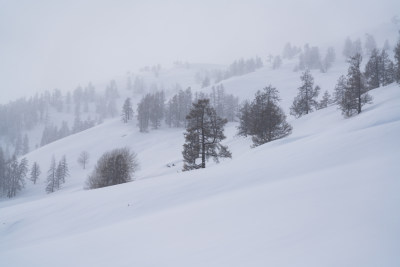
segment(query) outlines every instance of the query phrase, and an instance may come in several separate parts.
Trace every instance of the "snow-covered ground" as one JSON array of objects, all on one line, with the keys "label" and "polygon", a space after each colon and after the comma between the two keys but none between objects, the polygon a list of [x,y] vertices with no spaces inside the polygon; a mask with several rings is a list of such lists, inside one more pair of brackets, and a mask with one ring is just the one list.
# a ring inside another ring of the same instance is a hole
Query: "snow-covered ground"
[{"label": "snow-covered ground", "polygon": [[[207,169],[181,173],[182,161],[183,129],[162,129],[143,134],[133,124],[122,124],[118,118],[88,130],[52,143],[28,154],[28,162],[38,161],[43,173],[37,186],[28,182],[25,190],[21,191],[15,199],[0,201],[0,262],[6,266],[308,266],[400,266],[400,162],[400,87],[396,84],[370,91],[375,102],[365,106],[362,114],[345,120],[334,105],[296,120],[290,119],[294,131],[289,137],[252,149],[250,139],[236,136],[236,123],[227,124],[225,142],[231,150],[234,157],[217,164],[210,163]],[[110,149],[127,146],[136,152],[141,167],[134,182],[96,190],[83,190],[86,179],[101,154]],[[243,99],[252,98],[255,92],[270,83],[280,89],[283,109],[287,112],[300,83],[299,74],[292,71],[294,64],[289,63],[276,73],[266,67],[248,75],[233,78],[223,82],[227,91]],[[70,166],[70,176],[61,191],[47,195],[45,191],[45,176],[53,154],[58,161],[65,154]],[[346,66],[340,64],[328,74],[314,73],[316,84],[331,92],[339,75],[346,72]],[[76,161],[82,150],[90,152],[90,164],[84,171]]]}]

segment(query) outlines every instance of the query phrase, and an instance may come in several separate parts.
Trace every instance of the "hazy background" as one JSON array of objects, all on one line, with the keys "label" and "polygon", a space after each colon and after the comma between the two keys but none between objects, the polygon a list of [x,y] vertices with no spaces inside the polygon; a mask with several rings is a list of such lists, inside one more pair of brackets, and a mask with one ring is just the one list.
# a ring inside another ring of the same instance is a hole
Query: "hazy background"
[{"label": "hazy background", "polygon": [[343,42],[345,37],[390,21],[393,16],[400,12],[400,0],[360,1],[338,0],[334,1],[322,0],[282,1],[253,0],[239,1],[209,0],[197,1],[158,1],[154,0],[138,1],[36,1],[0,1],[0,103],[38,91],[56,88],[63,90],[74,89],[78,84],[107,80],[130,71],[135,71],[138,67],[160,63],[164,66],[169,66],[175,60],[204,63],[228,63],[237,57],[248,57],[258,55],[264,58],[270,53],[275,54],[280,53],[284,44],[288,41],[298,45],[308,42],[312,44],[323,45],[338,41]]}]

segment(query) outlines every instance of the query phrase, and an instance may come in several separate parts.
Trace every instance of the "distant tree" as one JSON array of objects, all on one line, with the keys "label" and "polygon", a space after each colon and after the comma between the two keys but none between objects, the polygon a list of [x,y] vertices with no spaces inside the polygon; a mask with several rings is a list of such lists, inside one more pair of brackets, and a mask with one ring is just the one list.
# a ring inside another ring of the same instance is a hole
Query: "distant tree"
[{"label": "distant tree", "polygon": [[186,117],[191,109],[192,101],[192,94],[190,86],[185,91],[181,90],[169,100],[166,107],[165,116],[165,120],[167,124],[171,127],[186,127]]},{"label": "distant tree", "polygon": [[320,87],[318,86],[314,86],[314,79],[311,74],[309,70],[306,70],[300,78],[303,82],[302,86],[298,88],[299,91],[297,96],[296,96],[290,109],[290,114],[297,118],[307,114],[311,112],[318,107],[318,103],[316,99],[319,95]]},{"label": "distant tree", "polygon": [[161,125],[161,123],[164,117],[165,106],[164,101],[165,103],[165,98],[164,91],[158,91],[151,95],[150,110],[150,114],[149,118],[153,129],[158,129]]},{"label": "distant tree", "polygon": [[68,124],[68,122],[66,121],[62,121],[62,124],[58,132],[58,139],[61,139],[65,137],[70,135],[71,134],[70,131]]},{"label": "distant tree", "polygon": [[290,134],[292,130],[292,126],[286,122],[286,117],[283,111],[278,105],[280,100],[278,90],[270,85],[266,87],[263,91],[258,91],[255,96],[255,98],[251,104],[245,102],[241,110],[239,130],[238,134],[243,136],[252,135],[253,147],[255,147],[274,140],[282,138]]},{"label": "distant tree", "polygon": [[367,33],[365,37],[366,38],[365,41],[364,48],[365,46],[365,51],[367,55],[371,55],[372,51],[375,49],[377,49],[377,47],[375,39],[372,35]]},{"label": "distant tree", "polygon": [[6,181],[7,190],[7,197],[11,198],[16,196],[16,193],[24,188],[26,175],[28,170],[28,161],[24,157],[19,164],[18,160],[15,155],[14,155],[8,164],[8,166],[6,172],[6,176],[8,181]]},{"label": "distant tree", "polygon": [[318,109],[322,109],[328,107],[332,102],[331,96],[328,91],[325,91],[323,96],[321,100],[318,105]]},{"label": "distant tree", "polygon": [[353,52],[352,56],[356,56],[354,55],[359,54],[362,56],[363,54],[362,43],[360,39],[358,37],[358,39],[354,41],[353,46]]},{"label": "distant tree", "polygon": [[382,65],[381,63],[382,59],[377,49],[373,49],[370,53],[370,57],[365,67],[365,71],[364,74],[365,76],[368,89],[372,89],[377,88],[381,85],[382,77]]},{"label": "distant tree", "polygon": [[387,52],[385,51],[387,50],[382,49],[380,56],[380,67],[382,75],[381,76],[381,83],[384,87],[385,86],[394,82],[394,65],[392,61],[391,61]]},{"label": "distant tree", "polygon": [[284,59],[291,59],[299,52],[300,52],[298,48],[296,46],[292,46],[291,43],[287,43],[284,47],[283,51],[282,56]]},{"label": "distant tree", "polygon": [[394,76],[397,83],[400,83],[400,39],[399,39],[394,50],[395,65],[394,66]]},{"label": "distant tree", "polygon": [[208,87],[209,86],[211,82],[209,77],[207,76],[203,79],[202,84],[202,88]]},{"label": "distant tree", "polygon": [[361,113],[363,104],[364,105],[372,102],[372,98],[367,92],[367,86],[365,85],[364,78],[361,72],[360,67],[362,61],[362,57],[360,54],[356,54],[356,55],[350,58],[348,62],[350,63],[347,76],[346,78],[341,77],[336,87],[335,92],[337,103],[342,111],[342,113],[345,117],[349,117]]},{"label": "distant tree", "polygon": [[141,132],[147,132],[150,124],[154,130],[161,126],[162,119],[164,118],[165,110],[164,102],[165,100],[164,91],[159,91],[152,94],[146,94],[142,99],[138,105],[137,112],[138,125]]},{"label": "distant tree", "polygon": [[151,103],[151,96],[152,95],[148,94],[147,95],[143,97],[141,101],[138,103],[137,112],[138,125],[140,130],[140,132],[147,132],[148,130],[150,119],[150,115],[151,109],[150,111]]},{"label": "distant tree", "polygon": [[5,193],[6,189],[6,167],[7,169],[6,162],[6,158],[2,148],[0,146],[0,196]]},{"label": "distant tree", "polygon": [[94,170],[88,178],[86,182],[86,189],[93,189],[105,187],[115,185],[132,181],[134,173],[136,172],[139,166],[136,154],[127,148],[120,148],[104,153],[97,162]]},{"label": "distant tree", "polygon": [[297,67],[297,69],[301,70],[312,69],[322,69],[321,64],[322,66],[319,50],[319,48],[315,46],[311,47],[307,44],[303,47],[303,52],[300,54],[299,59],[299,63]]},{"label": "distant tree", "polygon": [[[226,146],[224,146],[220,143],[225,137],[223,131],[223,127],[228,121],[217,116],[215,109],[210,106],[209,99],[201,99],[194,103],[187,117],[187,126],[185,134],[185,142],[183,151],[184,165],[183,170],[187,171],[206,167],[206,160],[211,157],[213,158],[215,162],[219,162],[219,158],[231,157],[231,154]],[[201,162],[196,162],[198,158]]]},{"label": "distant tree", "polygon": [[133,89],[133,85],[131,76],[128,72],[127,77],[126,86],[126,90],[131,90]]},{"label": "distant tree", "polygon": [[69,169],[66,157],[64,154],[60,162],[59,163],[58,168],[60,168],[60,173],[59,177],[60,183],[65,183],[65,178],[69,176]]},{"label": "distant tree", "polygon": [[130,98],[127,98],[124,103],[122,110],[122,120],[125,124],[126,123],[133,118],[133,110]]},{"label": "distant tree", "polygon": [[353,44],[353,43],[349,37],[347,37],[345,41],[344,47],[343,49],[343,53],[344,57],[348,58],[352,56],[354,51]]},{"label": "distant tree", "polygon": [[34,162],[31,169],[30,175],[30,179],[35,185],[37,181],[38,180],[41,173],[40,167],[38,163],[36,162]]},{"label": "distant tree", "polygon": [[275,56],[272,64],[272,69],[279,69],[281,67],[282,63],[281,57],[279,56]]},{"label": "distant tree", "polygon": [[252,104],[247,101],[247,100],[243,102],[239,111],[239,118],[238,135],[244,136],[247,137],[248,135],[252,135],[254,132],[255,123],[253,122],[255,121],[254,117],[252,113]]},{"label": "distant tree", "polygon": [[107,112],[109,116],[113,118],[114,117],[117,115],[117,109],[116,102],[114,98],[111,98],[108,103],[107,106]]},{"label": "distant tree", "polygon": [[23,142],[21,134],[19,133],[17,136],[16,142],[15,145],[15,150],[14,154],[17,156],[18,156],[22,155],[23,151]]},{"label": "distant tree", "polygon": [[28,153],[29,153],[30,149],[29,148],[29,139],[26,133],[24,136],[22,147],[22,155],[24,155]]},{"label": "distant tree", "polygon": [[336,57],[334,48],[333,47],[329,47],[325,56],[322,63],[321,71],[323,72],[327,72],[332,66],[333,62],[334,62]]},{"label": "distant tree", "polygon": [[389,41],[386,39],[383,46],[383,50],[389,51],[391,47]]},{"label": "distant tree", "polygon": [[86,168],[86,164],[87,165],[89,161],[89,157],[90,157],[88,152],[86,151],[82,151],[79,156],[78,161],[78,162],[83,168],[84,169]]},{"label": "distant tree", "polygon": [[47,173],[47,181],[46,192],[48,193],[52,193],[60,188],[60,183],[57,179],[57,169],[55,157],[53,155],[51,162],[50,167]]}]

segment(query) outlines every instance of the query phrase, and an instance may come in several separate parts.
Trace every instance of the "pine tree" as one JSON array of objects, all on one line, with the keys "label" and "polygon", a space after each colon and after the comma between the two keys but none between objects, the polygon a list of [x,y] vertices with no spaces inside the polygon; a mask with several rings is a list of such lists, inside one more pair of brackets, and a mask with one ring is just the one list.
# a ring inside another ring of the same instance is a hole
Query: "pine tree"
[{"label": "pine tree", "polygon": [[137,114],[138,124],[140,132],[147,132],[148,130],[150,118],[150,106],[151,98],[150,94],[147,94],[147,95],[143,97],[139,104],[138,103]]},{"label": "pine tree", "polygon": [[0,148],[0,196],[5,192],[6,188],[6,160],[5,155],[1,147]]},{"label": "pine tree", "polygon": [[23,149],[23,142],[21,134],[19,134],[18,133],[17,138],[15,145],[15,150],[14,154],[17,156],[18,156],[22,155]]},{"label": "pine tree", "polygon": [[51,193],[59,189],[59,181],[57,181],[57,169],[55,157],[53,155],[51,162],[50,167],[47,173],[47,182],[46,191],[47,193]]},{"label": "pine tree", "polygon": [[382,70],[381,57],[377,49],[373,49],[370,53],[370,57],[365,67],[365,72],[364,72],[368,88],[368,89],[372,89],[377,88],[380,86],[382,79]]},{"label": "pine tree", "polygon": [[286,117],[282,109],[278,105],[280,100],[278,90],[270,85],[266,87],[263,91],[258,91],[255,96],[255,98],[251,104],[245,103],[242,109],[242,113],[240,115],[239,135],[245,135],[243,136],[252,135],[253,147],[255,147],[274,140],[285,137],[291,133],[292,127],[286,121]]},{"label": "pine tree", "polygon": [[375,50],[377,47],[376,42],[374,37],[372,35],[368,34],[366,34],[365,48],[366,52],[367,55],[371,55],[374,49]]},{"label": "pine tree", "polygon": [[394,66],[394,77],[397,83],[400,83],[400,39],[399,39],[394,50],[395,65]]},{"label": "pine tree", "polygon": [[63,156],[60,162],[59,161],[60,171],[60,183],[65,183],[65,178],[69,176],[69,169],[66,157],[64,154]]},{"label": "pine tree", "polygon": [[325,91],[323,96],[321,100],[318,105],[318,109],[322,109],[327,107],[332,103],[331,96],[328,91]]},{"label": "pine tree", "polygon": [[353,45],[353,43],[349,37],[347,37],[345,41],[344,47],[343,49],[343,53],[344,57],[346,57],[347,58],[352,56],[354,50]]},{"label": "pine tree", "polygon": [[[206,167],[206,160],[211,157],[213,158],[215,162],[219,162],[219,157],[231,157],[231,154],[226,146],[221,145],[220,143],[225,137],[223,131],[223,127],[228,121],[217,116],[215,109],[211,107],[209,99],[201,99],[194,103],[187,117],[187,122],[188,122],[185,134],[185,141],[183,153],[184,165],[183,170],[186,171]],[[199,163],[196,162],[197,159],[201,159]]]},{"label": "pine tree", "polygon": [[239,118],[238,135],[239,135],[247,137],[248,135],[252,135],[254,131],[254,123],[255,119],[252,114],[252,105],[246,100],[242,105],[239,111]]},{"label": "pine tree", "polygon": [[55,176],[55,187],[57,190],[61,188],[61,184],[65,182],[65,177],[63,175],[63,168],[61,162],[62,161],[60,161],[57,166]]},{"label": "pine tree", "polygon": [[26,155],[25,154],[29,153],[30,149],[29,148],[29,140],[27,134],[24,135],[24,136],[22,148],[22,155]]},{"label": "pine tree", "polygon": [[333,47],[329,47],[325,56],[322,63],[322,69],[321,67],[322,72],[327,72],[332,66],[333,62],[334,62],[336,57],[334,48]]},{"label": "pine tree", "polygon": [[28,161],[24,157],[19,164],[18,160],[15,155],[14,155],[12,159],[10,161],[7,168],[6,174],[7,178],[8,178],[6,183],[7,189],[7,197],[11,198],[16,196],[16,193],[24,188],[26,175],[28,170]]},{"label": "pine tree", "polygon": [[38,180],[41,173],[40,167],[37,162],[34,162],[32,166],[30,176],[31,174],[30,179],[35,185],[37,181]]},{"label": "pine tree", "polygon": [[318,85],[314,87],[314,79],[311,74],[309,70],[307,70],[302,74],[301,79],[303,83],[301,87],[298,88],[299,92],[297,96],[296,96],[290,109],[290,114],[297,118],[307,114],[311,112],[318,107],[318,103],[316,100],[319,94],[320,89]]},{"label": "pine tree", "polygon": [[337,103],[342,111],[342,113],[345,117],[349,117],[362,112],[362,106],[368,103],[372,103],[372,98],[367,92],[367,88],[364,82],[364,78],[360,70],[361,60],[362,62],[362,56],[359,54],[357,54],[349,59],[350,66],[348,70],[347,79],[338,81],[342,84],[337,85],[337,92],[336,94],[339,101]]},{"label": "pine tree", "polygon": [[122,110],[122,120],[125,124],[126,123],[133,118],[133,110],[130,98],[127,98],[124,103]]},{"label": "pine tree", "polygon": [[388,54],[384,48],[381,52],[380,57],[380,67],[382,75],[381,76],[381,83],[384,87],[385,86],[394,82],[394,74],[393,63],[390,59]]}]

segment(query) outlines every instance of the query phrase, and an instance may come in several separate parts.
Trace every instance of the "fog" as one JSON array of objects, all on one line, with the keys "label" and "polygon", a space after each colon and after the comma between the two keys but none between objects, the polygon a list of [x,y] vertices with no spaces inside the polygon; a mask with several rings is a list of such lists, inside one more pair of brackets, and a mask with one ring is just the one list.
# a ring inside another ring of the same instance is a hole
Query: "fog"
[{"label": "fog", "polygon": [[39,91],[56,88],[63,90],[73,89],[79,84],[85,84],[89,81],[105,81],[145,65],[160,64],[168,67],[175,60],[194,62],[227,64],[234,59],[241,57],[260,56],[264,58],[270,53],[275,54],[280,53],[284,44],[288,41],[301,46],[306,42],[322,45],[337,42],[342,42],[346,36],[358,33],[389,21],[400,9],[400,0],[368,1],[329,0],[276,1],[262,0],[230,1],[158,1],[152,0],[138,1],[0,1],[0,103]]}]

